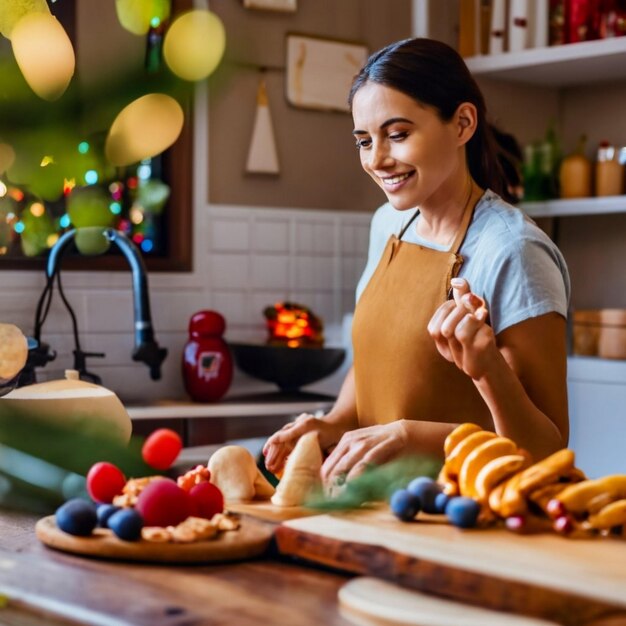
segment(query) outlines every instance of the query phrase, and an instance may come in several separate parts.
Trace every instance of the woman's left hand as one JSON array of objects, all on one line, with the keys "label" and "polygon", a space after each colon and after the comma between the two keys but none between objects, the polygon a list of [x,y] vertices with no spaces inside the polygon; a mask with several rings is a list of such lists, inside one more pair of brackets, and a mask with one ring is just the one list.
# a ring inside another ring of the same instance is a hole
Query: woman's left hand
[{"label": "woman's left hand", "polygon": [[344,433],[339,442],[324,462],[321,472],[322,481],[326,484],[333,484],[337,479],[344,478],[350,480],[361,474],[369,465],[379,465],[388,461],[406,451],[408,436],[403,421],[396,421],[391,423],[360,428]]},{"label": "woman's left hand", "polygon": [[455,365],[474,380],[480,379],[499,353],[492,328],[486,324],[488,312],[483,299],[471,292],[468,282],[464,279],[455,278],[451,281],[454,299],[447,301],[438,308],[428,324],[428,330],[433,339],[440,354]]}]

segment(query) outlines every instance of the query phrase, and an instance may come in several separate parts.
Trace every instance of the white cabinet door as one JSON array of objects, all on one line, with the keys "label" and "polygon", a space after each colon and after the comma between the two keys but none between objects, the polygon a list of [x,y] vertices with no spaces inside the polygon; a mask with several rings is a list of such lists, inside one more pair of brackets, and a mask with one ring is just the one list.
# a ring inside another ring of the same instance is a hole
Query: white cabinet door
[{"label": "white cabinet door", "polygon": [[569,447],[575,450],[577,466],[593,478],[615,473],[626,473],[626,383],[570,380],[568,384],[570,419],[570,438]]}]

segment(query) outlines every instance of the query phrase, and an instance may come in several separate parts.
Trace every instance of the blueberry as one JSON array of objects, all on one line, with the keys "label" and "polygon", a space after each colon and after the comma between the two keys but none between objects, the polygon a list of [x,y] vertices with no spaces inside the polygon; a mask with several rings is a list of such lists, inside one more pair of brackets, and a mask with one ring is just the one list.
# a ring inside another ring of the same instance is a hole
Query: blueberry
[{"label": "blueberry", "polygon": [[62,506],[57,509],[55,516],[57,526],[63,531],[72,535],[81,536],[87,536],[91,534],[97,523],[97,518],[95,506],[91,503],[85,500],[77,498],[66,501]]},{"label": "blueberry", "polygon": [[419,498],[407,490],[405,489],[399,489],[393,493],[390,499],[390,509],[395,516],[404,521],[408,521],[414,518],[421,508],[421,504]]},{"label": "blueberry", "polygon": [[445,513],[446,507],[451,498],[450,496],[440,491],[435,497],[434,504],[435,512],[441,514]]},{"label": "blueberry", "polygon": [[127,541],[136,541],[140,539],[143,525],[143,519],[139,513],[135,510],[130,508],[124,508],[112,514],[108,521],[108,526],[118,538]]},{"label": "blueberry", "polygon": [[416,478],[409,483],[407,490],[412,493],[420,499],[422,510],[427,513],[436,513],[438,512],[435,505],[435,499],[438,494],[441,493],[441,486],[431,478],[426,476],[422,476],[417,478]]},{"label": "blueberry", "polygon": [[455,497],[450,499],[445,509],[445,512],[450,522],[454,525],[461,528],[471,528],[475,526],[477,521],[480,510],[480,506],[478,502],[471,498],[467,497]]},{"label": "blueberry", "polygon": [[109,518],[115,513],[121,509],[120,507],[110,504],[102,504],[97,507],[97,517],[99,526],[103,528],[107,528]]}]

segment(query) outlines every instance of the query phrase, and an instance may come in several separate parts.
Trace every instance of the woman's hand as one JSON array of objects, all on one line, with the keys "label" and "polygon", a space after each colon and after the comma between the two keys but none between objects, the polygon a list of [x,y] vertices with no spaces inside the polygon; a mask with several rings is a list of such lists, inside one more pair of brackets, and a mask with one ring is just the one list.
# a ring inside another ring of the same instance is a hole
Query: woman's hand
[{"label": "woman's hand", "polygon": [[343,435],[337,445],[322,465],[321,476],[324,484],[332,484],[338,479],[343,478],[349,480],[361,474],[370,464],[380,465],[407,451],[408,436],[404,421],[400,420],[387,424],[360,428],[348,432]]},{"label": "woman's hand", "polygon": [[455,278],[451,281],[454,299],[447,301],[439,307],[429,322],[428,331],[433,338],[440,354],[455,365],[474,380],[480,379],[499,355],[494,333],[486,323],[488,313],[484,301],[478,296],[472,293],[466,279]]},{"label": "woman's hand", "polygon": [[288,423],[270,437],[266,442],[263,448],[263,453],[265,460],[265,465],[270,472],[277,473],[283,469],[286,459],[294,448],[299,438],[307,432],[314,431],[318,433],[320,446],[324,451],[338,442],[343,432],[340,426],[328,422],[323,419],[310,414],[303,413],[293,422]]}]

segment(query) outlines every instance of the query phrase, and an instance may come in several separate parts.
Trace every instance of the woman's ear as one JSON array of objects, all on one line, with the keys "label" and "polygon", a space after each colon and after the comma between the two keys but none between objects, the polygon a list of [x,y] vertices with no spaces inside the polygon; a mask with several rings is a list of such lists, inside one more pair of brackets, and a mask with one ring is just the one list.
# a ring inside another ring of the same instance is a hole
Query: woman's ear
[{"label": "woman's ear", "polygon": [[455,114],[455,119],[458,130],[459,145],[463,145],[468,142],[476,131],[477,123],[477,113],[475,105],[469,102],[465,102],[460,104]]}]

